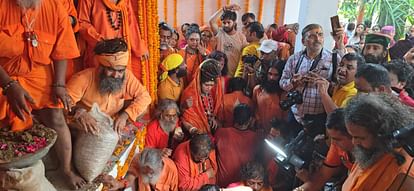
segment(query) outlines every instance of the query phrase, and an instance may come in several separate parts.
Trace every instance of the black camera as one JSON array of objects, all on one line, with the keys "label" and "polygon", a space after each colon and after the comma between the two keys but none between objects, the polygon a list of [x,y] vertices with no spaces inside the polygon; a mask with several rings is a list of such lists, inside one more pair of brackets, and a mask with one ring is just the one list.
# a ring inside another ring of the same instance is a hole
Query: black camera
[{"label": "black camera", "polygon": [[303,97],[301,93],[299,91],[296,90],[288,92],[287,97],[287,99],[285,100],[280,101],[280,103],[279,104],[281,109],[286,111],[287,110],[293,105],[296,104],[302,104],[303,102]]},{"label": "black camera", "polygon": [[246,55],[242,57],[242,59],[243,63],[249,65],[253,65],[257,62],[259,58],[257,56],[253,55]]}]

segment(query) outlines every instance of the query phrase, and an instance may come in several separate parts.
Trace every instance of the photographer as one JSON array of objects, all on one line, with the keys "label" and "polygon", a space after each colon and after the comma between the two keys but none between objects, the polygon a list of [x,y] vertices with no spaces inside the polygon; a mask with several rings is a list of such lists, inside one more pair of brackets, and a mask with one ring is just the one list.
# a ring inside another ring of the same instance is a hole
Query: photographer
[{"label": "photographer", "polygon": [[345,126],[344,113],[343,109],[337,109],[328,115],[326,124],[327,134],[329,135],[331,143],[327,156],[324,162],[322,167],[318,170],[310,175],[309,176],[307,170],[302,170],[298,171],[296,175],[305,183],[294,190],[301,191],[316,191],[321,189],[327,181],[344,170],[351,170],[353,164],[351,158],[350,153],[353,147],[352,142],[351,136],[349,135]]},{"label": "photographer", "polygon": [[[278,44],[276,41],[272,40],[264,40],[260,45],[260,47],[256,50],[260,51],[260,58],[258,59],[254,57],[250,56],[245,56],[243,59],[244,64],[245,62],[244,69],[244,74],[243,78],[248,80],[248,90],[249,90],[253,89],[256,85],[261,83],[267,75],[267,71],[270,65],[273,61],[278,61]],[[249,93],[252,91],[248,91]]]},{"label": "photographer", "polygon": [[344,55],[341,61],[338,65],[338,68],[336,72],[337,83],[334,85],[332,97],[329,95],[328,91],[330,83],[329,81],[322,77],[318,77],[315,81],[317,85],[319,93],[320,93],[323,106],[325,110],[328,114],[338,107],[343,107],[347,104],[348,100],[357,94],[357,90],[355,87],[355,76],[358,66],[365,63],[364,58],[358,54],[353,53],[349,53]]},{"label": "photographer", "polygon": [[260,55],[260,51],[258,49],[260,46],[260,39],[263,38],[264,34],[264,29],[261,23],[257,22],[252,22],[246,25],[246,31],[244,34],[248,43],[249,43],[247,46],[243,48],[241,58],[238,64],[237,69],[235,75],[235,77],[242,77],[247,80],[247,72],[244,72],[245,64],[248,65],[254,65],[258,59]]},{"label": "photographer", "polygon": [[[309,73],[312,72],[328,80],[332,79],[333,71],[333,61],[340,61],[340,57],[337,55],[332,53],[326,49],[323,49],[324,35],[322,27],[317,24],[308,24],[302,31],[302,42],[306,49],[297,53],[296,53],[289,58],[283,72],[280,82],[280,86],[286,91],[296,92],[294,97],[290,99],[295,100],[286,106],[294,105],[290,109],[288,121],[292,126],[302,127],[304,114],[308,114],[314,120],[326,121],[326,114],[322,102],[320,94],[317,89],[317,85],[313,83],[313,78],[309,78]],[[341,40],[337,37],[343,35],[343,29],[339,28],[334,33],[335,40]],[[332,59],[334,55],[336,55],[336,59]],[[303,99],[295,99],[299,97]]]}]

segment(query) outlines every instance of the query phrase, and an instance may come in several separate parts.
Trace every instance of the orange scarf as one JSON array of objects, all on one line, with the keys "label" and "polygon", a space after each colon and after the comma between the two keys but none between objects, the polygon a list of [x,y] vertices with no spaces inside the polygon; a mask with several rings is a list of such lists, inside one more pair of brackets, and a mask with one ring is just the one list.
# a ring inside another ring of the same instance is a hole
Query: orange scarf
[{"label": "orange scarf", "polygon": [[110,0],[103,0],[104,5],[113,11],[121,11],[122,15],[122,34],[124,38],[125,36],[128,46],[128,50],[131,50],[131,38],[129,34],[129,30],[128,13],[127,0],[119,0],[117,4],[114,3]]},{"label": "orange scarf", "polygon": [[393,155],[389,154],[386,154],[380,158],[375,164],[367,169],[362,170],[358,165],[359,164],[354,164],[350,174],[349,175],[342,188],[342,190],[347,191],[384,190],[390,187],[399,172],[399,167]]},{"label": "orange scarf", "polygon": [[[181,105],[186,105],[186,100],[192,99],[192,106],[185,111],[183,115],[183,120],[198,128],[202,133],[211,133],[208,122],[207,116],[204,109],[201,98],[201,84],[200,79],[201,71],[199,68],[196,72],[195,77],[190,83],[184,91],[181,98]],[[223,95],[222,80],[221,78],[217,78],[216,88],[211,91],[216,93],[213,96],[214,106],[213,113],[216,117],[216,119],[221,119],[224,112],[223,107],[224,103],[223,102]]]}]

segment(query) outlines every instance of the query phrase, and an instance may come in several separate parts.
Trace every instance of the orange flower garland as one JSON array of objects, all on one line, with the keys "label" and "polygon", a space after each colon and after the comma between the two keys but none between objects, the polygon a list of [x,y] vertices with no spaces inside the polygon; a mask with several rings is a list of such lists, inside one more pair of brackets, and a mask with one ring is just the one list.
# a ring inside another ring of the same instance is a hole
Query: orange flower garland
[{"label": "orange flower garland", "polygon": [[168,4],[168,0],[164,0],[164,8],[163,6],[164,14],[164,20],[167,24],[168,22],[168,9],[167,11]]},{"label": "orange flower garland", "polygon": [[264,4],[263,0],[260,0],[259,4],[258,19],[259,22],[262,22],[262,20],[263,6],[264,5],[263,2]]},{"label": "orange flower garland", "polygon": [[277,0],[275,4],[275,12],[274,23],[280,24],[279,22],[281,10],[281,4],[282,0]]},{"label": "orange flower garland", "polygon": [[203,26],[204,24],[204,0],[200,0],[200,25]]},{"label": "orange flower garland", "polygon": [[245,3],[244,11],[247,13],[248,11],[249,13],[249,9],[250,1],[249,0],[246,0]]},{"label": "orange flower garland", "polygon": [[177,28],[177,0],[174,0],[174,18],[173,27],[176,28]]}]

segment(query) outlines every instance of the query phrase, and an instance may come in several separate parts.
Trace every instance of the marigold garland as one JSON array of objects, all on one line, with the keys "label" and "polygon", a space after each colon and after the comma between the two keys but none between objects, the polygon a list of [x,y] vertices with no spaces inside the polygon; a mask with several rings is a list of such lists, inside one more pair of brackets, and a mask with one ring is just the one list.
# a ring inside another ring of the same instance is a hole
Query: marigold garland
[{"label": "marigold garland", "polygon": [[174,0],[174,18],[173,27],[176,28],[177,28],[177,0]]},{"label": "marigold garland", "polygon": [[204,24],[204,0],[200,0],[200,25],[203,26]]},{"label": "marigold garland", "polygon": [[245,3],[244,11],[247,13],[248,11],[249,13],[249,9],[250,1],[249,0],[246,0]]},{"label": "marigold garland", "polygon": [[164,2],[163,12],[164,10],[164,20],[167,24],[168,22],[168,9],[167,11],[168,5],[168,0],[164,0],[163,4]]},{"label": "marigold garland", "polygon": [[281,8],[281,4],[282,0],[277,0],[275,4],[275,12],[274,23],[280,24],[279,22],[280,18]]},{"label": "marigold garland", "polygon": [[231,0],[226,0],[226,5],[229,5],[231,2]]},{"label": "marigold garland", "polygon": [[138,130],[135,136],[135,140],[131,149],[123,166],[121,166],[119,161],[116,162],[117,168],[117,175],[116,179],[119,180],[120,180],[125,176],[128,171],[130,165],[132,161],[135,154],[135,152],[138,146],[138,151],[141,152],[144,148],[145,144],[146,128],[147,127],[139,127],[142,128]]},{"label": "marigold garland", "polygon": [[262,20],[263,6],[264,5],[263,2],[264,4],[263,0],[260,0],[259,4],[258,19],[259,22],[262,22]]}]

